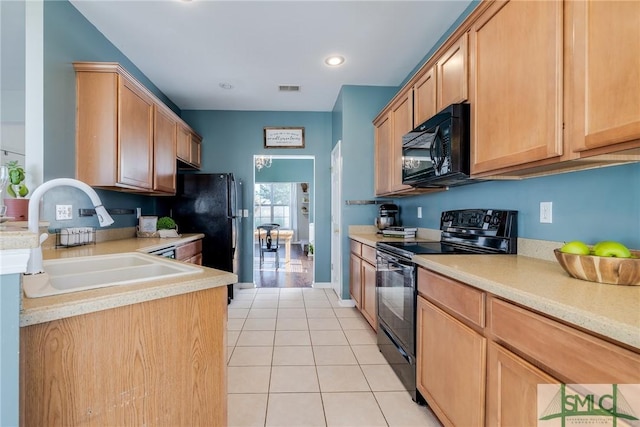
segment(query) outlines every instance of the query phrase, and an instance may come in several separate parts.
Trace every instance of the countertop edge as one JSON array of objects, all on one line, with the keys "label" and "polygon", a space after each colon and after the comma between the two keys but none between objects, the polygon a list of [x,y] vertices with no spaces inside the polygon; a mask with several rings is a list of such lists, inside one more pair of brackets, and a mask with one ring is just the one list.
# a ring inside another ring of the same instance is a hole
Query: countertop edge
[{"label": "countertop edge", "polygon": [[555,300],[504,285],[484,277],[445,266],[432,259],[419,256],[412,259],[418,265],[499,297],[522,306],[557,319],[607,338],[640,350],[640,330],[632,326],[607,317],[598,315],[574,306],[565,305]]},{"label": "countertop edge", "polygon": [[155,284],[134,284],[123,287],[121,292],[92,297],[72,302],[67,301],[24,310],[20,314],[20,327],[28,326],[94,312],[145,302],[228,285],[237,282],[237,275],[230,273],[201,266],[204,272],[196,274],[205,276],[196,278],[188,277],[177,279],[176,283],[159,282]]},{"label": "countertop edge", "polygon": [[[414,256],[413,261],[418,265],[499,297],[511,302],[605,338],[633,348],[640,352],[640,328],[630,324],[571,305],[553,299],[545,296],[507,285],[469,270],[453,268],[438,261],[438,256]],[[375,247],[377,242],[399,239],[387,238],[371,233],[352,232],[348,237],[355,241]],[[518,255],[504,255],[524,260],[529,259],[536,262],[548,263],[550,268],[555,268],[557,263],[548,259]],[[556,243],[550,242],[549,247],[554,246]]]}]

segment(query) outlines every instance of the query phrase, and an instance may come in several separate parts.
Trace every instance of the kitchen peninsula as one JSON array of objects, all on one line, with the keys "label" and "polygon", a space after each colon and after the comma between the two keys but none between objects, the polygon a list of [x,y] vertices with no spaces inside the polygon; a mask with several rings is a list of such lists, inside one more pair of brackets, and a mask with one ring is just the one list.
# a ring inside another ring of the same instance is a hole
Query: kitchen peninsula
[{"label": "kitchen peninsula", "polygon": [[[20,425],[84,424],[112,425],[226,425],[227,415],[226,391],[227,285],[238,281],[235,274],[198,266],[201,271],[189,275],[32,299],[23,297],[20,319]],[[44,249],[44,259],[64,258],[139,251],[148,252],[161,245],[186,243],[199,239],[202,235],[186,235],[179,239],[123,239],[66,249]]]}]

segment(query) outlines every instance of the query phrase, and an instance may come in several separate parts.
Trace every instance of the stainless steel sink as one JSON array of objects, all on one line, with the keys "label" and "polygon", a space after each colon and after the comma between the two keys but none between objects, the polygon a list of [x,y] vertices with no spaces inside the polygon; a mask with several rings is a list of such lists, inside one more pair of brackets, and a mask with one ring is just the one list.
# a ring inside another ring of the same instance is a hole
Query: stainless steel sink
[{"label": "stainless steel sink", "polygon": [[157,257],[133,252],[119,254],[70,258],[44,261],[43,265],[45,273],[40,274],[23,276],[23,289],[27,297],[34,298],[61,294],[105,287],[114,286],[194,274],[203,271],[200,267],[194,265],[175,262],[162,257]]}]

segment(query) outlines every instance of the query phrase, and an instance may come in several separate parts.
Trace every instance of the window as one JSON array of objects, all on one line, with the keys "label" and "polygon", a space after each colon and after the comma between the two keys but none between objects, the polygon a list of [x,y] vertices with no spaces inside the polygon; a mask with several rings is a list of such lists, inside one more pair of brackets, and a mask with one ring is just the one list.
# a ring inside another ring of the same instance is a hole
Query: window
[{"label": "window", "polygon": [[254,213],[255,227],[267,223],[275,223],[280,224],[282,228],[291,228],[291,220],[293,185],[292,183],[255,183],[255,199]]}]

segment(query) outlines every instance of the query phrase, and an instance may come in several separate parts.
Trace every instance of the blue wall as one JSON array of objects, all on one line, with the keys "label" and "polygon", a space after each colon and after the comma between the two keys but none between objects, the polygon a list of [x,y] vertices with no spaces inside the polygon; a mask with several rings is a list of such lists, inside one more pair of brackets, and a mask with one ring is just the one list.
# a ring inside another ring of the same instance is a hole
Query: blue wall
[{"label": "blue wall", "polygon": [[[330,161],[332,126],[330,113],[314,112],[270,112],[185,110],[182,117],[203,137],[202,150],[202,173],[232,172],[243,184],[242,206],[252,214],[253,197],[254,155],[307,155],[315,157],[315,239],[316,243],[315,268],[315,282],[328,282],[330,278]],[[264,149],[263,130],[264,126],[305,127],[305,149]],[[253,282],[253,263],[251,250],[253,243],[253,217],[243,219],[241,235],[240,282]]]},{"label": "blue wall", "polygon": [[[614,240],[622,242],[632,248],[640,248],[640,164],[617,166],[517,181],[494,181],[453,188],[444,192],[399,199],[400,217],[404,225],[439,228],[440,211],[467,208],[493,208],[514,209],[519,211],[519,236],[534,239],[557,241],[582,240],[590,244],[602,240]],[[541,201],[553,201],[553,224],[539,224],[539,205]],[[417,219],[417,206],[423,207],[423,219]]]},{"label": "blue wall", "polygon": [[[61,177],[75,177],[75,74],[72,61],[94,61],[119,62],[167,105],[179,114],[179,109],[125,56],[110,42],[67,1],[56,1],[46,0],[44,6],[44,181]],[[51,223],[51,228],[74,226],[97,226],[97,219],[93,217],[77,218],[77,208],[93,208],[91,202],[84,193],[69,187],[64,187],[52,190],[46,193],[43,217]],[[155,209],[154,199],[150,197],[110,191],[97,190],[103,203],[108,208],[130,208],[141,207],[144,214],[153,214]],[[55,222],[55,204],[72,204],[74,208],[74,221]],[[115,224],[111,227],[125,227],[137,225],[136,215],[114,216]]]},{"label": "blue wall", "polygon": [[373,225],[378,212],[377,205],[346,205],[346,200],[375,200],[374,177],[374,129],[372,122],[382,109],[397,92],[398,87],[343,86],[332,112],[333,128],[333,136],[332,147],[341,139],[341,153],[343,161],[342,175],[341,214],[341,226],[343,233],[341,245],[342,251],[342,298],[349,299],[349,256],[350,248],[347,230],[349,225],[356,224],[368,224]]}]

